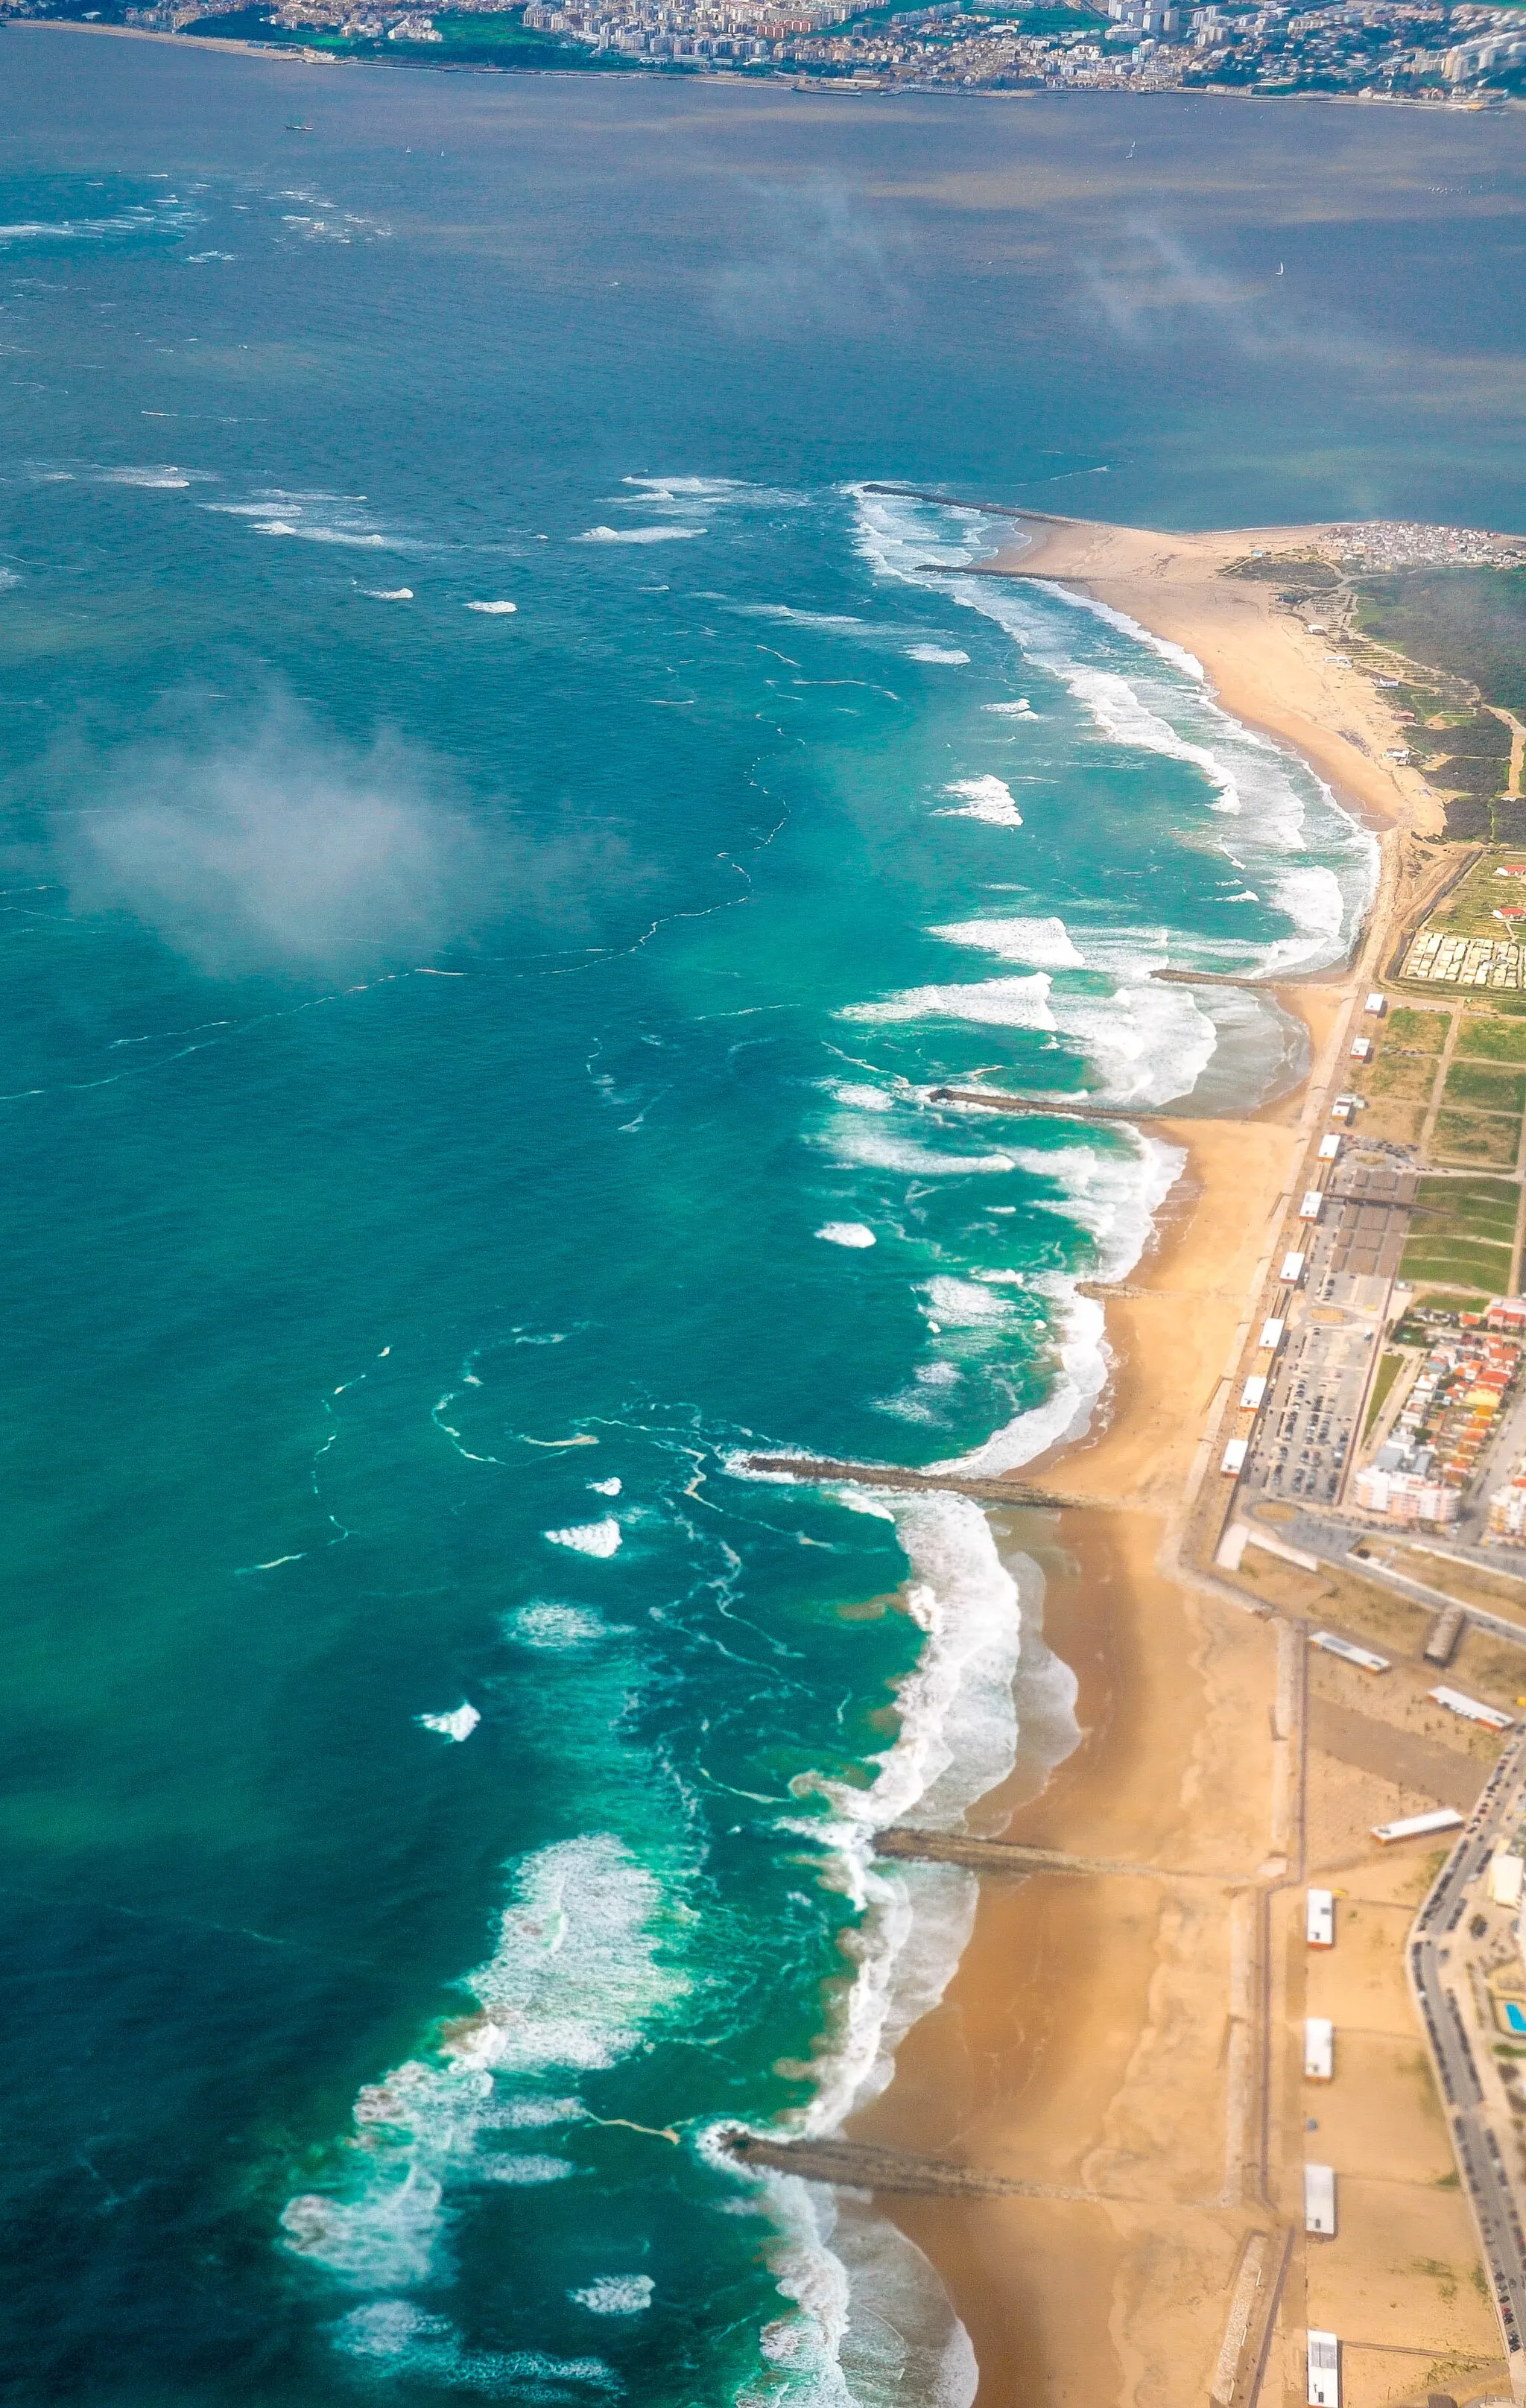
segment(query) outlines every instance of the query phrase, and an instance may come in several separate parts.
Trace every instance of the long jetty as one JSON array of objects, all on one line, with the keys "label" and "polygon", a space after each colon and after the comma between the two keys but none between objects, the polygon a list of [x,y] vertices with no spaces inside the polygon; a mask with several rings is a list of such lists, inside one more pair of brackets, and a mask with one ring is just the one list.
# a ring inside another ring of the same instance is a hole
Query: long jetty
[{"label": "long jetty", "polygon": [[1152,1109],[1140,1110],[1094,1102],[1087,1096],[1026,1095],[985,1088],[941,1085],[928,1091],[929,1102],[974,1106],[1004,1113],[1029,1114],[1135,1123],[1139,1121],[1174,1118],[1182,1115]]},{"label": "long jetty", "polygon": [[1047,1509],[1108,1507],[1109,1499],[1047,1488],[1008,1477],[986,1478],[957,1472],[933,1472],[840,1460],[757,1454],[744,1457],[744,1469],[755,1473],[787,1477],[804,1482],[875,1487],[897,1492],[953,1493],[991,1504]]},{"label": "long jetty", "polygon": [[781,2172],[812,2180],[868,2190],[939,2196],[995,2196],[1039,2197],[1068,2196],[1055,2188],[880,2144],[852,2142],[842,2139],[775,2139],[733,2128],[719,2136],[721,2149],[741,2166]]},{"label": "long jetty", "polygon": [[813,2181],[871,2192],[949,2197],[1001,2197],[1147,2206],[1155,2213],[1219,2209],[1219,2200],[1145,2200],[1128,2193],[1014,2177],[956,2161],[877,2143],[853,2141],[835,2136],[808,2139],[769,2135],[733,2127],[718,2133],[719,2147],[740,2168],[774,2171]]},{"label": "long jetty", "polygon": [[1040,1873],[1138,1877],[1170,1882],[1188,1881],[1231,1887],[1249,1886],[1251,1877],[1200,1869],[1180,1869],[1116,1858],[1083,1856],[1010,1841],[982,1838],[959,1832],[930,1831],[905,1826],[890,1826],[875,1833],[872,1844],[875,1855],[887,1859],[950,1863],[972,1870],[1021,1878]]}]

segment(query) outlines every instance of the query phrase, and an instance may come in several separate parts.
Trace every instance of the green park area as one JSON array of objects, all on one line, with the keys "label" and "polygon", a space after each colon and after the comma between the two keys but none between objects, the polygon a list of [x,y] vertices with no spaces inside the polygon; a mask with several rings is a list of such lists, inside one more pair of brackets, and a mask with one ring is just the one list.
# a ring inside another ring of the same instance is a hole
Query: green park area
[{"label": "green park area", "polygon": [[1520,1190],[1514,1181],[1465,1175],[1421,1177],[1399,1273],[1404,1282],[1496,1295],[1508,1293],[1514,1237]]}]

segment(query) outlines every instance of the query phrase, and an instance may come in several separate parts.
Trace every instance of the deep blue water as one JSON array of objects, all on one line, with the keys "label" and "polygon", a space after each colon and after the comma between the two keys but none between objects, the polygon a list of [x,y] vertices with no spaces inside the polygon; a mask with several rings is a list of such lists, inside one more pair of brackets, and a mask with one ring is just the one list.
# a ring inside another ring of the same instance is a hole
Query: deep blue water
[{"label": "deep blue water", "polygon": [[[491,2398],[647,2403],[966,2401],[974,2373],[929,2271],[888,2231],[714,2162],[726,2121],[828,2128],[885,2077],[895,2035],[947,1978],[972,1906],[962,1875],[875,1870],[868,1835],[901,1813],[955,1822],[1010,1765],[1022,1710],[1063,1747],[1068,1679],[1036,1638],[1037,1578],[956,1498],[882,1505],[739,1475],[745,1451],[1015,1465],[1083,1415],[1101,1381],[1100,1315],[1073,1283],[1131,1262],[1179,1157],[1130,1127],[959,1114],[928,1095],[953,1075],[1146,1101],[1249,1099],[1297,1069],[1297,1035],[1270,1004],[1197,1001],[1150,969],[1312,965],[1342,952],[1369,885],[1372,849],[1303,768],[1222,719],[1184,661],[1062,596],[959,576],[998,540],[996,521],[862,491],[880,478],[1202,523],[1383,508],[1506,522],[1519,489],[1519,312],[1464,320],[1444,252],[1461,214],[1505,296],[1520,283],[1513,126],[1227,106],[1091,108],[832,105],[739,91],[324,71],[12,28],[0,235],[7,399],[0,628],[6,792],[7,1726],[6,2398],[135,2403]],[[1463,197],[1418,205],[1416,153]]]}]

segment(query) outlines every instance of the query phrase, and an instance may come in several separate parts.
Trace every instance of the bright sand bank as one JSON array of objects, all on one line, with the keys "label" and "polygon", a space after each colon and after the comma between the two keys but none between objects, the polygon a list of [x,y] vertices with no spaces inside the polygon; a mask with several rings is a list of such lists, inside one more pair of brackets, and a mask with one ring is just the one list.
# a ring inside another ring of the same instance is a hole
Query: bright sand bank
[{"label": "bright sand bank", "polygon": [[[901,2044],[895,2083],[856,2133],[1087,2195],[1073,2200],[881,2200],[938,2266],[975,2342],[983,2408],[1203,2397],[1223,2329],[1225,2291],[1252,2216],[1241,2203],[1228,2043],[1234,1892],[1219,1883],[1058,1874],[1009,1883],[984,1877],[974,1934],[943,2005]],[[999,1536],[1038,1558],[1046,1573],[1045,1639],[1078,1676],[1082,1743],[1037,1798],[1022,1803],[1022,1772],[977,1812],[981,1832],[1134,1864],[1252,1877],[1271,1847],[1276,1635],[1272,1624],[1164,1575],[1159,1569],[1298,1155],[1301,1133],[1284,1121],[1171,1125],[1189,1161],[1130,1294],[1108,1307],[1116,1375],[1100,1425],[1062,1459],[1066,1488],[1140,1499],[1143,1511],[998,1515]],[[1193,2380],[1180,2395],[1161,2387],[1172,2372]]]},{"label": "bright sand bank", "polygon": [[[1277,1876],[1288,1835],[1287,1745],[1277,1735],[1279,1627],[1192,1565],[1210,1559],[1216,1485],[1207,1450],[1311,1137],[1339,1070],[1359,974],[1356,967],[1280,993],[1309,1026],[1315,1065],[1302,1093],[1243,1121],[1155,1125],[1189,1157],[1144,1259],[1106,1309],[1114,1373],[1101,1411],[1082,1440],[1024,1469],[1110,1510],[998,1515],[999,1536],[1040,1559],[1046,1574],[1045,1639],[1078,1676],[1082,1744],[1033,1799],[1019,1771],[977,1814],[980,1831],[1149,1870],[983,1880],[973,1936],[943,2003],[901,2045],[895,2082],[854,2132],[1072,2194],[1026,2200],[885,2197],[879,2203],[936,2263],[972,2337],[982,2373],[978,2408],[1097,2408],[1207,2399],[1245,2237],[1279,2220],[1258,2199],[1260,2079],[1245,1991],[1254,1953],[1251,1892],[1232,1885]],[[1218,573],[1252,550],[1297,552],[1312,529],[1177,537],[1071,522],[1042,522],[1034,546],[992,566],[1076,585],[1194,654],[1228,710],[1302,753],[1368,824],[1429,828],[1435,810],[1418,775],[1382,757],[1400,734],[1377,691],[1273,604],[1274,588]],[[1297,2180],[1303,2140],[1296,2093],[1268,2113],[1267,2175],[1274,2198]],[[1394,886],[1389,848],[1361,968],[1379,946]],[[1282,2343],[1274,2344],[1269,2396],[1280,2396]]]},{"label": "bright sand bank", "polygon": [[1275,608],[1276,581],[1225,576],[1223,570],[1260,551],[1268,559],[1302,553],[1330,531],[1320,526],[1244,529],[1178,536],[1083,521],[1035,517],[1023,523],[1031,540],[985,563],[986,573],[1043,578],[1081,589],[1191,653],[1203,666],[1221,702],[1234,716],[1291,747],[1325,778],[1342,802],[1371,823],[1440,832],[1440,813],[1418,770],[1384,757],[1405,745],[1405,733],[1378,690],[1291,612]]}]

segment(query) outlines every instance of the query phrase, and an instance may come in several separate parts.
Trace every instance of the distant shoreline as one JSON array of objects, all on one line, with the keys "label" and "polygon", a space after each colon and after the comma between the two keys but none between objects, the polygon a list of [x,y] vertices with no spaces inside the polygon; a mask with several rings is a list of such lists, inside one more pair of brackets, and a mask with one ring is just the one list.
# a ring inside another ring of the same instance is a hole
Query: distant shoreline
[{"label": "distant shoreline", "polygon": [[[54,30],[165,44],[293,63],[472,75],[560,77],[605,80],[612,71],[574,66],[498,65],[486,62],[344,53],[306,45],[253,42],[240,37],[180,33],[54,17],[0,18],[4,32]],[[1055,84],[965,90],[946,85],[853,81],[850,78],[811,78],[794,70],[754,74],[699,69],[672,70],[635,64],[614,72],[624,77],[669,83],[722,84],[788,92],[813,98],[883,99],[908,96],[955,100],[1027,101],[1048,98],[1117,97],[1087,88],[1074,94]],[[1269,93],[1246,87],[1211,85],[1198,88],[1122,94],[1139,99],[1232,99],[1276,105],[1294,103],[1417,109],[1451,115],[1497,113],[1503,109],[1526,110],[1526,98],[1475,99],[1332,93]]]}]

